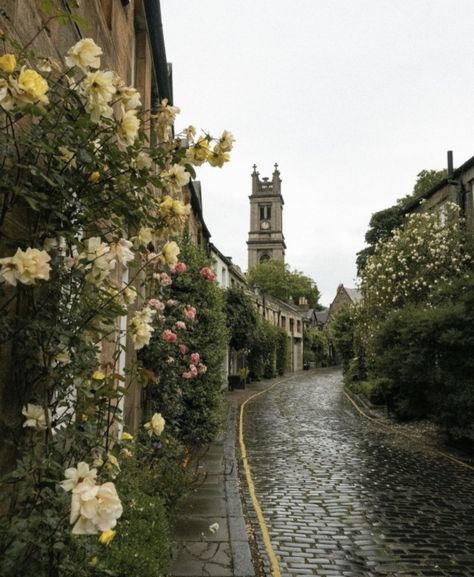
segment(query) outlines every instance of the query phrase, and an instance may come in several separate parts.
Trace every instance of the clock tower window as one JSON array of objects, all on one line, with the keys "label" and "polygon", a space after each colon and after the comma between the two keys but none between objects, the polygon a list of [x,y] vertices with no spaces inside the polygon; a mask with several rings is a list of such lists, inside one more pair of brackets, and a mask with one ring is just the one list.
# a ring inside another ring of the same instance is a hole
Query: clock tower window
[{"label": "clock tower window", "polygon": [[270,220],[271,218],[271,205],[261,205],[259,206],[260,210],[260,220]]}]

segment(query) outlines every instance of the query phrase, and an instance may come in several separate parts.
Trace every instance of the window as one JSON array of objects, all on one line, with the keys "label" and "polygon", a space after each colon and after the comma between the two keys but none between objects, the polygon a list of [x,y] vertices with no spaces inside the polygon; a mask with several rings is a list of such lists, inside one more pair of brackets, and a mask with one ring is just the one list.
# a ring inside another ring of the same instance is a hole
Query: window
[{"label": "window", "polygon": [[290,332],[293,333],[294,331],[294,319],[290,318]]},{"label": "window", "polygon": [[271,218],[271,205],[259,205],[260,213],[260,220],[270,220]]},{"label": "window", "polygon": [[259,258],[260,263],[264,263],[269,261],[270,259],[270,255],[267,253],[263,253],[262,255],[261,253],[260,260]]},{"label": "window", "polygon": [[285,316],[281,316],[281,327],[284,329],[286,329],[286,318]]},{"label": "window", "polygon": [[300,333],[301,331],[301,321],[297,320],[297,332]]}]

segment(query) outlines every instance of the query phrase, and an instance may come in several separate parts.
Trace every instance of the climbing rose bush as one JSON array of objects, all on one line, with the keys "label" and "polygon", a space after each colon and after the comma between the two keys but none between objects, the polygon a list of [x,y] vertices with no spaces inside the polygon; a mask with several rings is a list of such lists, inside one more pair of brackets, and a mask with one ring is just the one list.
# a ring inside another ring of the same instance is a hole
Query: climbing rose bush
[{"label": "climbing rose bush", "polygon": [[[123,370],[127,338],[138,351],[148,344],[156,327],[173,309],[172,304],[163,309],[163,291],[172,283],[172,275],[184,273],[186,265],[178,262],[180,248],[173,238],[180,235],[191,210],[181,198],[182,189],[194,175],[194,167],[206,162],[219,167],[227,160],[233,139],[227,131],[217,140],[206,134],[197,136],[193,126],[173,136],[173,125],[180,110],[163,100],[154,112],[142,111],[140,94],[112,71],[101,69],[102,49],[87,37],[68,49],[64,63],[39,57],[10,40],[4,40],[5,53],[0,56],[0,162],[2,166],[0,228],[4,234],[0,248],[0,346],[9,353],[5,367],[16,416],[3,430],[7,445],[16,447],[7,476],[2,479],[2,502],[12,505],[0,520],[0,550],[6,571],[43,575],[60,567],[61,575],[77,575],[99,543],[77,537],[105,533],[101,542],[108,541],[124,510],[114,482],[120,475],[121,459],[132,457],[132,450],[121,445],[123,398],[129,386],[145,379],[139,362],[131,358]],[[155,416],[150,421],[153,433],[163,432],[164,423]],[[79,564],[64,561],[72,551],[78,551]],[[25,224],[20,228],[11,226],[16,221]]]}]

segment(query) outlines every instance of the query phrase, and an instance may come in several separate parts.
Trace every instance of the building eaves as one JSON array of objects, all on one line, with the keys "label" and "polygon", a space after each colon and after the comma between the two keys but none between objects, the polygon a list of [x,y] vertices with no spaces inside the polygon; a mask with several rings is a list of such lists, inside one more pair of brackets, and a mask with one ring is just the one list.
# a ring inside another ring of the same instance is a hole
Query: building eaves
[{"label": "building eaves", "polygon": [[203,216],[202,205],[201,185],[199,181],[190,181],[188,185],[191,193],[191,205],[193,212],[197,215],[202,226],[203,235],[210,240],[211,234],[205,223]]},{"label": "building eaves", "polygon": [[438,191],[444,188],[451,183],[450,181],[459,179],[463,173],[474,166],[474,156],[469,159],[462,165],[453,171],[451,178],[446,177],[422,195],[416,198],[412,199],[407,202],[403,208],[403,213],[407,213],[419,205],[421,201],[429,198],[433,195]]}]

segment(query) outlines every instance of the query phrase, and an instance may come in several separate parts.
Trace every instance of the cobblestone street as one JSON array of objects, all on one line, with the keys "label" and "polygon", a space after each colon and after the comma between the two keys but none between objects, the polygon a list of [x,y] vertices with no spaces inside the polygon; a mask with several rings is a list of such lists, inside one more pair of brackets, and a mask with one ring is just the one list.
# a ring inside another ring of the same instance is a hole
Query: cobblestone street
[{"label": "cobblestone street", "polygon": [[[377,426],[356,413],[343,394],[341,373],[334,370],[321,370],[298,375],[252,401],[246,408],[244,435],[256,490],[269,530],[273,547],[279,560],[282,576],[421,577],[474,577],[474,472],[451,462],[421,445]],[[247,506],[267,575],[270,571],[251,505],[246,495]]]}]

